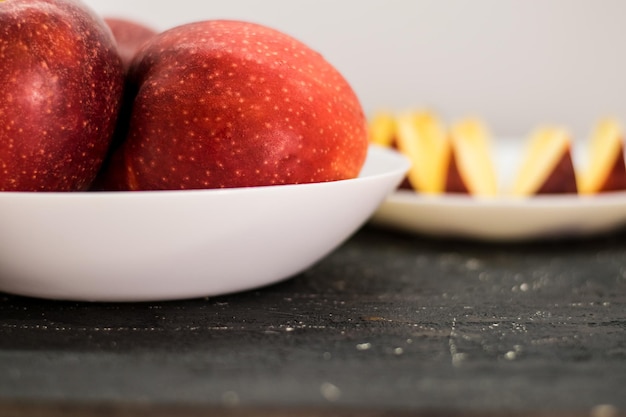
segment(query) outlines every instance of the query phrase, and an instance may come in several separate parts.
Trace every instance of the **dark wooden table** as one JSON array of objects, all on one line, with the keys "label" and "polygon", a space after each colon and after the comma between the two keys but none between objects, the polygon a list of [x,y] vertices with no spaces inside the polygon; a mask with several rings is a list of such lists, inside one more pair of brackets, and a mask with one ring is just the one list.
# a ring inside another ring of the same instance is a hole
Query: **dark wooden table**
[{"label": "dark wooden table", "polygon": [[243,416],[302,416],[505,415],[613,417],[626,411],[626,235],[620,234],[576,241],[509,245],[436,240],[366,227],[340,248],[304,274],[272,287],[224,297],[173,302],[134,304],[95,304],[45,301],[0,294],[0,416],[187,416],[206,415]]}]

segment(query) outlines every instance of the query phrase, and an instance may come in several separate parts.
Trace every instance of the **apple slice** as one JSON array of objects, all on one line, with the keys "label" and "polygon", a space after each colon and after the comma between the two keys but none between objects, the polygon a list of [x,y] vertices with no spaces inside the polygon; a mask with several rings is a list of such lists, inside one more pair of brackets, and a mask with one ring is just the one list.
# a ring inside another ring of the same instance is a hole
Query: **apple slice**
[{"label": "apple slice", "polygon": [[394,113],[387,111],[380,111],[371,117],[369,124],[369,139],[371,143],[385,147],[395,147],[396,137],[396,125]]},{"label": "apple slice", "polygon": [[413,189],[419,192],[433,194],[441,193],[444,189],[445,175],[449,162],[450,146],[443,126],[434,114],[424,111],[408,112],[399,115],[396,120],[396,143],[398,150],[408,157],[412,164],[408,174],[408,181]]},{"label": "apple slice", "polygon": [[[397,143],[397,135],[396,118],[394,113],[389,111],[379,111],[369,120],[369,130],[368,134],[370,143],[389,148],[398,150]],[[414,190],[414,189],[406,175],[398,187],[399,189]]]},{"label": "apple slice", "polygon": [[526,154],[518,173],[512,191],[512,195],[523,197],[541,194],[576,194],[578,189],[575,170],[572,159],[570,137],[565,129],[556,127],[543,127],[538,129],[531,135]]},{"label": "apple slice", "polygon": [[594,131],[591,138],[589,153],[589,164],[586,171],[581,174],[579,180],[579,187],[581,194],[594,194],[598,193],[622,190],[626,190],[626,167],[624,157],[624,141],[622,128],[618,122],[612,119],[606,119],[599,122]]},{"label": "apple slice", "polygon": [[444,189],[449,193],[464,193],[476,196],[494,196],[498,193],[497,178],[490,148],[490,135],[485,125],[478,119],[469,118],[456,123],[451,130],[451,141],[452,151]]}]

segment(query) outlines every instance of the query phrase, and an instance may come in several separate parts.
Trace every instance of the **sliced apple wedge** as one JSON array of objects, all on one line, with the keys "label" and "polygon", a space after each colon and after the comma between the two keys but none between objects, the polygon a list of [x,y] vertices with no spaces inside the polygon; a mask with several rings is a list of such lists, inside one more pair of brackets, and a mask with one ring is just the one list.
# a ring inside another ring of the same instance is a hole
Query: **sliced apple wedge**
[{"label": "sliced apple wedge", "polygon": [[589,153],[589,161],[585,171],[580,174],[579,181],[579,189],[582,194],[593,194],[613,191],[626,190],[626,167],[624,157],[624,140],[622,128],[618,122],[612,119],[606,119],[599,122],[592,134],[590,142]]},{"label": "sliced apple wedge", "polygon": [[436,194],[444,191],[445,178],[450,156],[450,145],[443,125],[435,115],[426,111],[411,111],[399,115],[396,120],[396,143],[398,150],[408,157],[412,164],[408,174],[408,181],[413,189],[421,193]]},{"label": "sliced apple wedge", "polygon": [[511,192],[515,196],[524,197],[541,194],[576,194],[578,191],[576,174],[572,160],[571,141],[568,133],[565,129],[557,127],[541,127],[531,134],[526,153],[519,170]]},{"label": "sliced apple wedge", "polygon": [[490,134],[485,126],[479,119],[464,119],[456,124],[451,128],[451,141],[452,151],[444,189],[449,193],[464,193],[476,196],[495,196],[498,191],[496,172],[491,153]]},{"label": "sliced apple wedge", "polygon": [[386,147],[395,147],[396,135],[396,125],[394,113],[387,111],[379,111],[370,118],[369,125],[369,137],[370,143]]}]

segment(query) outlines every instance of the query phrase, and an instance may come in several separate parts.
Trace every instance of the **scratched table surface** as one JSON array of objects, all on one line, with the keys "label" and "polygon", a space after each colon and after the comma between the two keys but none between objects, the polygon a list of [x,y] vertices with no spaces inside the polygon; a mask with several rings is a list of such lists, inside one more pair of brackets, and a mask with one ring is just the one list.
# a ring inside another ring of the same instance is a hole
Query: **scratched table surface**
[{"label": "scratched table surface", "polygon": [[277,285],[236,295],[172,302],[132,304],[97,304],[45,301],[0,294],[0,415],[31,416],[162,416],[191,415],[258,416],[508,415],[621,416],[626,408],[626,234],[619,234],[575,241],[504,245],[441,240],[396,233],[368,226],[308,271]]}]

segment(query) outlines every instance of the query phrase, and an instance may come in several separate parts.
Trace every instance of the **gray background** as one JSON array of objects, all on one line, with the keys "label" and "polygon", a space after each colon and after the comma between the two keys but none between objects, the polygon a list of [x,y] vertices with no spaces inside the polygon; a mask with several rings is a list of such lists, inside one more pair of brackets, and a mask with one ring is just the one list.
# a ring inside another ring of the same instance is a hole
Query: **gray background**
[{"label": "gray background", "polygon": [[523,1],[519,0],[412,0],[237,0],[204,2],[181,0],[174,2],[143,0],[85,0],[101,14],[130,17],[161,29],[195,20],[221,18],[248,20],[269,25],[295,36],[323,54],[347,77],[359,95],[368,114],[380,108],[403,109],[411,107],[429,107],[438,111],[447,121],[472,114],[486,118],[496,136],[522,136],[541,123],[557,123],[567,125],[576,136],[586,136],[597,118],[611,114],[621,119],[626,116],[626,56],[624,52],[626,3],[619,0],[584,1],[580,0]]}]

